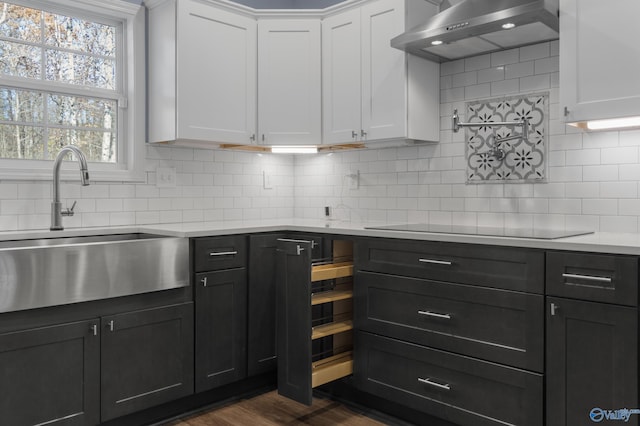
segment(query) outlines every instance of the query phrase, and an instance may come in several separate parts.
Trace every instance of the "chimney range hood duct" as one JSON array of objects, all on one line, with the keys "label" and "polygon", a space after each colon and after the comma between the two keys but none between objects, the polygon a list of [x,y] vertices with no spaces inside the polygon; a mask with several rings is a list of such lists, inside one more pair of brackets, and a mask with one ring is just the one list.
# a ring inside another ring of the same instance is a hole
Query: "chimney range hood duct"
[{"label": "chimney range hood duct", "polygon": [[[422,24],[391,40],[391,46],[434,61],[443,62],[550,40],[559,39],[558,0],[462,0],[437,14]],[[509,29],[504,29],[504,24],[514,25]]]}]

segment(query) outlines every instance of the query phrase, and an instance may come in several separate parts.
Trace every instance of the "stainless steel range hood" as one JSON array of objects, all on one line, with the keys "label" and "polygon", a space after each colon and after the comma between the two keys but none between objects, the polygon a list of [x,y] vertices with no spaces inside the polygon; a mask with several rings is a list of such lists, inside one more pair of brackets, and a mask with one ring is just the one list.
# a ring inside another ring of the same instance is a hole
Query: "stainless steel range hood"
[{"label": "stainless steel range hood", "polygon": [[[434,16],[426,22],[391,40],[391,46],[434,61],[443,62],[500,50],[513,48],[529,44],[558,39],[559,35],[558,0],[462,0]],[[515,25],[510,29],[503,29],[504,24]]]}]

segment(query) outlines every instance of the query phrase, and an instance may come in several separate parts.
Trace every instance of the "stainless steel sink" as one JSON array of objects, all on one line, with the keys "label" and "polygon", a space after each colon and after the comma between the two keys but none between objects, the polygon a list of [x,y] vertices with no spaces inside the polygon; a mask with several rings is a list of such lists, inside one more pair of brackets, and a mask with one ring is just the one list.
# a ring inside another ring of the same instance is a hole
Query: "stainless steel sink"
[{"label": "stainless steel sink", "polygon": [[188,239],[160,236],[149,234],[124,234],[49,238],[0,242],[0,312],[6,312],[131,295],[188,286],[189,282],[188,253]]}]

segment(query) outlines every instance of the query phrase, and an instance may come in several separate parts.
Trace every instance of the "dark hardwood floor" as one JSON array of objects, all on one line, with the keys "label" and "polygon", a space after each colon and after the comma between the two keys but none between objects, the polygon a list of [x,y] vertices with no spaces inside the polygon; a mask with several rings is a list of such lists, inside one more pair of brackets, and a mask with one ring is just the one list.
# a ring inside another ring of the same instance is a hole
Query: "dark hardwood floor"
[{"label": "dark hardwood floor", "polygon": [[169,422],[164,426],[209,426],[213,425],[228,426],[248,425],[258,426],[293,425],[332,426],[336,425],[355,426],[373,426],[385,424],[364,415],[351,408],[333,400],[315,397],[311,408],[278,395],[276,391],[271,391],[263,394],[231,403]]}]

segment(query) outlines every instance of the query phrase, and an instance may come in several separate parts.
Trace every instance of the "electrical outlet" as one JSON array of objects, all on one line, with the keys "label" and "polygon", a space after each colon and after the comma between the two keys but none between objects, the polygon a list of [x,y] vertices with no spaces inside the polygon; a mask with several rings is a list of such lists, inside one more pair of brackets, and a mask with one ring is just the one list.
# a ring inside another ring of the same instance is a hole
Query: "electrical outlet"
[{"label": "electrical outlet", "polygon": [[355,170],[357,171],[351,171],[346,175],[347,179],[348,188],[351,189],[358,189],[359,187],[360,174],[359,170]]},{"label": "electrical outlet", "polygon": [[156,187],[161,188],[171,188],[176,187],[176,169],[167,167],[157,167],[156,172]]},{"label": "electrical outlet", "polygon": [[272,178],[271,174],[266,171],[263,171],[263,188],[266,189],[272,189],[273,187],[272,182]]}]

